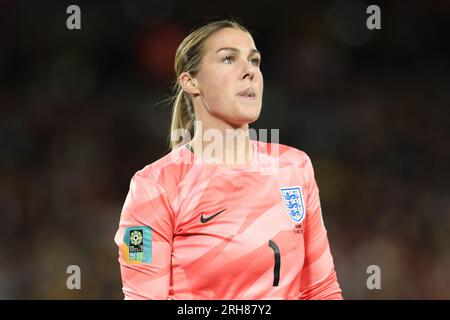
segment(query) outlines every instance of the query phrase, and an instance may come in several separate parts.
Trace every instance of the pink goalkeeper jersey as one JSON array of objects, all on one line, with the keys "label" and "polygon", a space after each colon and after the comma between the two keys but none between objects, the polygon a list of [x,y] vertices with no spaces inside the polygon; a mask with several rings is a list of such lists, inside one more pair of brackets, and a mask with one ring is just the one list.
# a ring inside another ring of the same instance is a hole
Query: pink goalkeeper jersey
[{"label": "pink goalkeeper jersey", "polygon": [[255,151],[252,164],[234,167],[204,163],[183,144],[162,158],[137,172],[131,180],[130,189],[124,204],[115,241],[119,248],[119,260],[125,299],[342,299],[341,290],[337,280],[326,232],[322,218],[319,193],[310,159],[303,151],[283,145],[252,141]]}]

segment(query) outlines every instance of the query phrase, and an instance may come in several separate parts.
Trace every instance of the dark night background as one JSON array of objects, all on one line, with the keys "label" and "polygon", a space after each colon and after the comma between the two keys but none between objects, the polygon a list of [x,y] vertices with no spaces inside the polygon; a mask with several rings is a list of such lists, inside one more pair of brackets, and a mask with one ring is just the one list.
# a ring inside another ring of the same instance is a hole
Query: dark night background
[{"label": "dark night background", "polygon": [[[235,17],[252,31],[257,47],[261,51],[265,90],[261,117],[252,128],[280,128],[280,142],[304,150],[312,158],[320,191],[324,218],[339,280],[345,299],[450,299],[450,186],[449,181],[450,147],[450,52],[449,29],[450,3],[446,1],[406,1],[372,2],[355,0],[313,1],[150,1],[0,1],[0,224],[0,299],[122,299],[120,273],[114,236],[131,177],[136,171],[166,154],[171,108],[164,100],[171,96],[174,54],[179,43],[191,30],[212,20]],[[66,9],[71,3],[81,7],[81,30],[68,31]],[[377,3],[381,9],[381,30],[368,30],[366,7]],[[68,290],[66,268],[73,263],[81,268],[81,290]],[[381,290],[369,290],[366,286],[368,265],[378,265],[381,269]]]}]

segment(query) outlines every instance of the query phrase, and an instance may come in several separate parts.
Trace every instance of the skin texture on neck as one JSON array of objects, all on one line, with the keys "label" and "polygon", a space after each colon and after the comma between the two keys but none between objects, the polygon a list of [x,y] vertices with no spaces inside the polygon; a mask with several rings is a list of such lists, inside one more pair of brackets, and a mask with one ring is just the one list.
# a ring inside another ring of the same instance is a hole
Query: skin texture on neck
[{"label": "skin texture on neck", "polygon": [[[248,165],[252,162],[254,151],[250,140],[248,124],[235,128],[225,123],[217,124],[202,122],[201,129],[197,130],[190,144],[191,149],[199,158],[208,163],[214,163],[219,165],[232,166]],[[208,134],[209,131],[217,134],[218,135]],[[216,137],[222,141],[215,140]]]}]

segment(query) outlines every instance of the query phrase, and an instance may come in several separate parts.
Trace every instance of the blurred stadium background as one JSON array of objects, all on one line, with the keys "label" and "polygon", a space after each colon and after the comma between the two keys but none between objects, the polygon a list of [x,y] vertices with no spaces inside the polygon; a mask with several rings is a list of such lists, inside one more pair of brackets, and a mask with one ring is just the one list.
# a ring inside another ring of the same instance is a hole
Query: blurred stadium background
[{"label": "blurred stadium background", "polygon": [[[450,153],[450,63],[449,27],[450,3],[446,1],[390,1],[386,3],[355,0],[311,1],[227,1],[223,2],[159,0],[131,1],[13,1],[1,0],[0,5],[0,223],[0,299],[122,299],[120,272],[113,238],[117,228],[121,209],[133,173],[166,153],[171,106],[160,102],[170,96],[175,48],[191,29],[213,20],[232,17],[240,19],[253,32],[257,47],[261,51],[265,88],[262,115],[252,128],[280,128],[280,142],[305,150],[313,160],[320,190],[324,217],[340,283],[346,299],[450,299],[450,177],[449,173]],[[365,10],[370,3],[381,6],[381,30],[367,31]],[[66,8],[72,4],[80,5],[82,30],[70,32],[66,27]],[[73,263],[81,268],[81,290],[68,290],[66,268]],[[381,290],[367,290],[368,265],[378,265],[381,269]]]}]

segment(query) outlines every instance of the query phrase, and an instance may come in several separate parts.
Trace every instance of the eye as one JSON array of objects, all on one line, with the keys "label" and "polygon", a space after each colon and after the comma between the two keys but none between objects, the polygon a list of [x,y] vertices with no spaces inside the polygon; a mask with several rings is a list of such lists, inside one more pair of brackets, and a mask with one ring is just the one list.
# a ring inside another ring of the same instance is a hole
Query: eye
[{"label": "eye", "polygon": [[223,60],[226,64],[230,64],[235,61],[235,60],[234,56],[230,55],[227,55]]},{"label": "eye", "polygon": [[260,59],[258,58],[253,58],[252,60],[251,58],[251,63],[256,66],[259,67],[260,63]]}]

